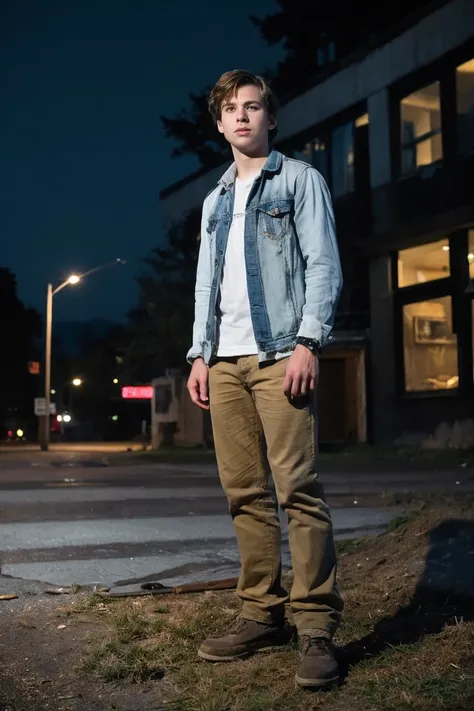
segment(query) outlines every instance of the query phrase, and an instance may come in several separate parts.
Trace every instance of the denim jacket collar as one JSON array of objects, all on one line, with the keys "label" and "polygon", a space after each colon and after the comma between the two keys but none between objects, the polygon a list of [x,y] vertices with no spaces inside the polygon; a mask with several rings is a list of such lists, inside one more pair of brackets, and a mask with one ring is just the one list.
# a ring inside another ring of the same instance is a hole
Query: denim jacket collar
[{"label": "denim jacket collar", "polygon": [[[272,150],[268,157],[262,171],[277,173],[276,172],[280,169],[282,162],[283,155],[276,150]],[[219,184],[223,186],[225,190],[230,189],[234,184],[236,176],[236,164],[234,162],[223,175],[219,181]]]}]

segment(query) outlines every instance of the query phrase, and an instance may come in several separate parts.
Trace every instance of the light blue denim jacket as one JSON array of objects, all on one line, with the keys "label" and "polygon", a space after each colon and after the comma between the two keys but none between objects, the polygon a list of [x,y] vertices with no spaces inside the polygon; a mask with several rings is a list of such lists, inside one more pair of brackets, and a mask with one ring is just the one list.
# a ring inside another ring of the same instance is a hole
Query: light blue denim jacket
[{"label": "light blue denim jacket", "polygon": [[[244,239],[248,292],[252,322],[261,362],[274,359],[276,354],[293,350],[297,336],[312,339],[323,345],[329,338],[342,285],[342,275],[336,238],[332,202],[327,185],[319,172],[306,163],[292,159],[272,150],[260,175],[255,181],[247,200]],[[201,355],[207,364],[215,357],[217,350],[219,295],[229,230],[232,219],[236,169],[234,163],[206,198],[203,206],[200,244],[195,289],[195,317],[193,331],[193,344],[186,356],[189,363]]]}]

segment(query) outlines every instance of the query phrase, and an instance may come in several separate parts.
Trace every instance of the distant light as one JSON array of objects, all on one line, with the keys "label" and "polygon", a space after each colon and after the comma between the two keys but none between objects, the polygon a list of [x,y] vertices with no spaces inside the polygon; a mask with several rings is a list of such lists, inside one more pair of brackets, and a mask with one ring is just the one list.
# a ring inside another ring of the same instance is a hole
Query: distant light
[{"label": "distant light", "polygon": [[63,416],[63,421],[67,423],[69,423],[70,422],[72,418],[71,415],[67,414],[66,414],[64,415]]},{"label": "distant light", "polygon": [[127,399],[153,399],[153,386],[126,386],[122,388],[122,398]]},{"label": "distant light", "polygon": [[21,429],[17,429],[16,433],[19,438],[23,437],[24,433],[25,432]]},{"label": "distant light", "polygon": [[58,422],[62,422],[63,420],[63,416],[61,415],[57,415],[57,420]]},{"label": "distant light", "polygon": [[56,390],[55,389],[51,389],[50,393],[53,395],[57,394],[56,393]]},{"label": "distant light", "polygon": [[112,415],[112,420],[114,421],[118,421],[119,417],[118,415],[114,415],[113,417]]},{"label": "distant light", "polygon": [[12,437],[13,435],[13,431],[11,430],[10,429],[7,433],[8,437]]},{"label": "distant light", "polygon": [[72,384],[77,387],[82,385],[82,379],[80,378],[75,378],[72,380]]},{"label": "distant light", "polygon": [[473,253],[469,253],[468,256],[468,261],[471,265],[474,261],[474,255]]},{"label": "distant light", "polygon": [[448,245],[444,245],[442,248],[443,251],[449,251],[450,247]]},{"label": "distant light", "polygon": [[118,384],[119,382],[120,381],[116,378],[114,378],[113,381],[114,384]]},{"label": "distant light", "polygon": [[80,276],[76,275],[71,275],[68,280],[68,283],[73,285],[77,284],[80,280]]}]

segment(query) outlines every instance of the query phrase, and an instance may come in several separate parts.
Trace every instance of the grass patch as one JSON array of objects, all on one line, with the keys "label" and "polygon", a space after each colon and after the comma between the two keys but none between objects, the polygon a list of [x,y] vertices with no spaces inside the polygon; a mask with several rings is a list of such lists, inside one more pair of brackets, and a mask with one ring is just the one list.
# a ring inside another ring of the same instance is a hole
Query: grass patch
[{"label": "grass patch", "polygon": [[133,683],[146,680],[161,679],[164,675],[164,671],[157,661],[160,650],[153,646],[145,647],[135,643],[123,642],[113,640],[103,643],[98,643],[90,650],[88,655],[78,667],[79,671],[107,682],[123,680]]},{"label": "grass patch", "polygon": [[[167,606],[159,605],[154,598],[122,598],[104,606],[103,597],[95,598],[85,609],[89,615],[97,612],[107,628],[101,639],[92,640],[79,672],[104,679],[138,683],[158,679],[165,675],[165,708],[174,711],[344,711],[351,708],[367,711],[458,711],[474,708],[474,602],[447,593],[437,594],[420,584],[443,564],[445,577],[453,579],[471,564],[474,547],[474,505],[471,497],[463,501],[446,501],[435,510],[431,504],[408,512],[386,534],[360,540],[339,542],[339,580],[346,607],[344,619],[337,637],[343,683],[339,688],[325,694],[305,692],[295,687],[294,678],[298,655],[295,644],[276,653],[258,655],[235,663],[213,665],[198,660],[196,651],[202,638],[227,633],[240,606],[233,592],[210,592],[203,594],[167,597]],[[456,552],[455,558],[446,557],[442,542],[438,559],[435,554],[444,525]],[[465,537],[457,539],[457,530]]]}]

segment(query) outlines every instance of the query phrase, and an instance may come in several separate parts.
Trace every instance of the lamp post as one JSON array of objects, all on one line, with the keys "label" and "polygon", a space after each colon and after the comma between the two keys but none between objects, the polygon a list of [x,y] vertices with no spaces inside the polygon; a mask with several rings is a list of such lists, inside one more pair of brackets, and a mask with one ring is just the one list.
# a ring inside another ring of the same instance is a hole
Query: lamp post
[{"label": "lamp post", "polygon": [[42,451],[48,451],[50,436],[51,383],[51,354],[52,332],[53,306],[53,297],[64,288],[69,285],[76,285],[84,278],[97,271],[113,265],[126,264],[125,260],[120,259],[116,259],[93,268],[79,275],[73,274],[67,279],[54,289],[51,283],[48,284],[47,291],[46,316],[45,366],[45,392],[44,396],[45,406],[45,414],[41,417],[40,426],[40,446]]}]

